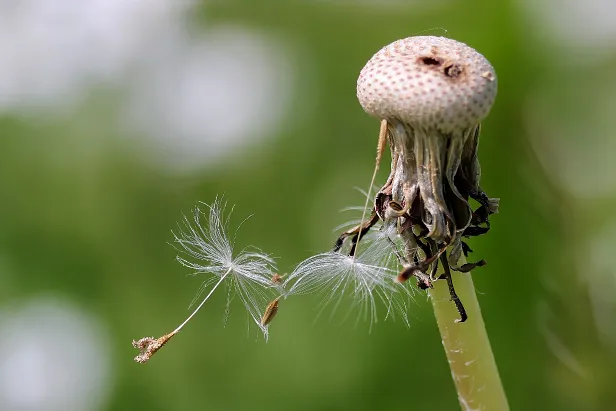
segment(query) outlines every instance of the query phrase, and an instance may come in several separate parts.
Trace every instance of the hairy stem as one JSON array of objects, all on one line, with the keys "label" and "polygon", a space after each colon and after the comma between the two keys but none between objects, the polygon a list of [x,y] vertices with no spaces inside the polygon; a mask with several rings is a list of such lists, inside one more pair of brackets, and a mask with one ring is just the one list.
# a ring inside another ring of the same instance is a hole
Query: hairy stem
[{"label": "hairy stem", "polygon": [[463,410],[468,411],[472,410],[507,411],[509,408],[480,310],[471,275],[467,274],[452,273],[457,294],[464,303],[468,318],[463,324],[455,321],[460,315],[451,301],[450,294],[446,281],[434,281],[433,288],[429,292],[442,341],[457,391],[459,401]]}]

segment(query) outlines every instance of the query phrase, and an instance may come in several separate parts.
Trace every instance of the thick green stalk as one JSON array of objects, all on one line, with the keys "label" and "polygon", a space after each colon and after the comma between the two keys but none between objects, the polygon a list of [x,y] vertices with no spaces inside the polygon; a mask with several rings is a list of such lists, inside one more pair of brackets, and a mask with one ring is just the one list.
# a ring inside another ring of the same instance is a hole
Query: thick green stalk
[{"label": "thick green stalk", "polygon": [[509,408],[482,317],[480,308],[476,295],[471,274],[452,273],[456,291],[464,305],[469,318],[462,324],[454,321],[459,318],[459,314],[451,300],[447,282],[443,280],[435,281],[430,292],[433,308],[442,340],[458,395],[459,401],[463,410],[507,411]]}]

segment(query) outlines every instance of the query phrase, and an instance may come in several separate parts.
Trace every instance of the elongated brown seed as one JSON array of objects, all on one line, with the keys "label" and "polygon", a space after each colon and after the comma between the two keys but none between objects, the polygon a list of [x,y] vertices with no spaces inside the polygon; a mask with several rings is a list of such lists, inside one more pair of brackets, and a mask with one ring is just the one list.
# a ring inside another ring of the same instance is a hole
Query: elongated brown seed
[{"label": "elongated brown seed", "polygon": [[276,315],[278,311],[279,305],[278,306],[279,302],[280,296],[272,301],[268,304],[263,315],[261,319],[261,326],[267,326],[273,319]]}]

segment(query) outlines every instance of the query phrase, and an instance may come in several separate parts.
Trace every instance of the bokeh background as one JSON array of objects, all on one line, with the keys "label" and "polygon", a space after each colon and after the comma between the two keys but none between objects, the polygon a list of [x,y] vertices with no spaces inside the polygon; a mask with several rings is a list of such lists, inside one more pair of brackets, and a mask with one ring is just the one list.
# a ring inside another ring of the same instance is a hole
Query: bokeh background
[{"label": "bokeh background", "polygon": [[317,320],[319,298],[297,297],[284,302],[265,343],[248,321],[239,301],[235,301],[224,327],[224,292],[215,296],[189,326],[145,366],[133,363],[132,338],[169,332],[184,318],[201,281],[175,262],[171,229],[199,201],[211,202],[219,193],[235,206],[235,223],[254,213],[239,233],[238,246],[253,244],[278,257],[280,272],[286,272],[304,258],[329,249],[337,235],[331,230],[349,217],[338,210],[364,200],[354,187],[367,187],[372,171],[379,122],[365,115],[355,100],[355,83],[360,68],[378,49],[396,39],[414,35],[445,35],[472,45],[492,62],[499,76],[499,97],[484,125],[480,153],[485,191],[501,198],[501,213],[494,217],[491,233],[472,242],[471,247],[490,264],[473,274],[492,344],[512,410],[613,410],[616,399],[616,268],[613,257],[616,243],[616,137],[616,5],[612,0],[558,1],[249,0],[0,0],[0,409],[7,411],[223,410],[456,410],[457,400],[429,302],[418,292],[411,313],[411,328],[397,322],[364,323]]}]

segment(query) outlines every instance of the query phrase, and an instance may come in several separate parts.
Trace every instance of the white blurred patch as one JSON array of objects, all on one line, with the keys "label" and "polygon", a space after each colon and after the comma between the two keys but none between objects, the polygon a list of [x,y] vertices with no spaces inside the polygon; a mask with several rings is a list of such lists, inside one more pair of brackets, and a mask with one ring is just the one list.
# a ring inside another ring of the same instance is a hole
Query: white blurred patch
[{"label": "white blurred patch", "polygon": [[[244,151],[263,138],[275,136],[282,121],[289,113],[294,81],[292,67],[286,56],[290,54],[282,42],[258,32],[238,26],[223,26],[206,30],[202,36],[184,44],[161,48],[148,67],[132,85],[125,118],[128,125],[143,133],[156,143],[153,151],[158,161],[180,171],[187,171],[217,164],[233,151]],[[145,146],[146,151],[153,147]]]},{"label": "white blurred patch", "polygon": [[27,305],[15,310],[6,309],[0,312],[0,411],[86,411],[100,409],[108,391],[110,357],[108,352],[109,342],[101,330],[101,325],[96,318],[84,314],[82,309],[54,299],[39,299],[31,302]]},{"label": "white blurred patch", "polygon": [[519,0],[520,4],[526,13],[532,29],[556,42],[562,51],[559,56],[569,63],[583,65],[603,59],[616,53],[616,1],[610,0]]},{"label": "white blurred patch", "polygon": [[58,108],[73,103],[91,87],[101,83],[116,84],[131,66],[139,61],[144,50],[155,48],[159,42],[177,29],[178,22],[192,1],[154,0],[0,0],[0,110],[13,111],[35,108]]},{"label": "white blurred patch", "polygon": [[117,102],[124,132],[144,137],[138,144],[140,154],[157,165],[174,170],[188,171],[217,165],[232,152],[247,150],[266,137],[275,137],[283,119],[289,115],[294,83],[293,65],[288,62],[289,50],[281,40],[240,26],[214,27],[201,31],[190,23],[196,0],[0,0],[0,112],[35,114],[46,112],[71,114],[97,86],[122,91],[122,102]]}]

